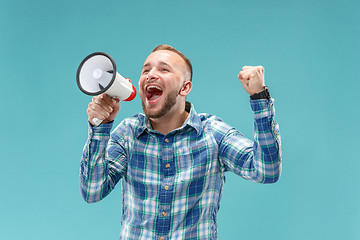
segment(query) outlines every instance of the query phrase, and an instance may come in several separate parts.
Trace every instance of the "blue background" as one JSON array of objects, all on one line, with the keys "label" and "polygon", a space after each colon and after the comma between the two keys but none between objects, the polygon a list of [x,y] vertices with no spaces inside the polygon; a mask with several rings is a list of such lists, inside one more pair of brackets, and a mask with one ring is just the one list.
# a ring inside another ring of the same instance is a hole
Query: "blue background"
[{"label": "blue background", "polygon": [[[263,65],[266,71],[265,80],[276,102],[276,116],[282,135],[283,157],[283,173],[279,182],[273,185],[262,185],[246,181],[234,174],[228,173],[218,218],[219,239],[360,239],[359,147],[360,115],[358,105],[359,83],[360,1],[328,1],[204,0],[190,1],[150,0],[116,1],[62,0],[50,1],[0,0],[0,97],[1,103],[0,146],[1,150],[0,239],[118,239],[120,230],[121,206],[121,189],[120,185],[102,202],[89,205],[82,200],[79,190],[79,163],[83,146],[87,136],[87,120],[86,109],[91,97],[83,94],[76,86],[75,75],[78,65],[85,56],[98,50],[111,54],[117,63],[119,73],[131,79],[137,87],[142,64],[154,46],[165,43],[178,48],[192,61],[194,69],[194,87],[188,99],[194,104],[198,112],[206,112],[217,115],[252,139],[253,119],[247,96],[236,76],[243,65]],[[123,105],[115,123],[142,110],[139,97]]]}]

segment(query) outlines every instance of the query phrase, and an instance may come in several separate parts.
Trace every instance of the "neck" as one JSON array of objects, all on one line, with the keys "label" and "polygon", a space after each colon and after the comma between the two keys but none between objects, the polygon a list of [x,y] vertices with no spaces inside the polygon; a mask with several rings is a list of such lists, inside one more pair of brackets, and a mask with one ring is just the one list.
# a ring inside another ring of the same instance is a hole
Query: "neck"
[{"label": "neck", "polygon": [[152,128],[157,131],[165,135],[174,130],[182,126],[189,114],[190,113],[186,112],[184,108],[182,108],[183,110],[179,112],[173,113],[169,113],[159,118],[149,118]]}]

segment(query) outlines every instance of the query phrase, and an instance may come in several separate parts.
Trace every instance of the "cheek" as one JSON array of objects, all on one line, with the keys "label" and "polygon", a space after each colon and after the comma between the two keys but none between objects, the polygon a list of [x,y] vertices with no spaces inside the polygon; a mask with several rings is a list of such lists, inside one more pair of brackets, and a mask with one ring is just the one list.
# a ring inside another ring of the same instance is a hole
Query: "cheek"
[{"label": "cheek", "polygon": [[138,92],[141,97],[143,94],[143,88],[145,83],[146,77],[141,76],[138,83]]},{"label": "cheek", "polygon": [[138,83],[139,90],[142,89],[145,83],[146,77],[142,76],[141,76],[138,82]]}]

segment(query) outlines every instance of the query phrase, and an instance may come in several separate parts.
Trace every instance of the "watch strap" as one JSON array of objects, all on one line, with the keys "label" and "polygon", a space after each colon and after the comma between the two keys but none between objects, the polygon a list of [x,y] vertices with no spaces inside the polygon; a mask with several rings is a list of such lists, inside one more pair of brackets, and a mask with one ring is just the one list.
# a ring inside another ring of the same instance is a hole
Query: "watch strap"
[{"label": "watch strap", "polygon": [[258,93],[251,95],[250,98],[251,100],[264,99],[268,99],[269,101],[270,97],[270,94],[268,89],[269,88],[265,86],[265,89],[262,91]]}]

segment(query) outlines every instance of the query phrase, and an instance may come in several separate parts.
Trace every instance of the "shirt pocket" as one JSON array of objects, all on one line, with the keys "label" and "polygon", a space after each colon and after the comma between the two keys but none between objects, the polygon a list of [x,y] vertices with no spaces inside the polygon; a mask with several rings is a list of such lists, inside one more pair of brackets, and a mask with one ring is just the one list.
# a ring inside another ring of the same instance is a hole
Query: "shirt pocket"
[{"label": "shirt pocket", "polygon": [[187,147],[179,148],[177,152],[178,156],[178,179],[181,181],[190,181],[205,177],[209,174],[210,167],[210,163],[208,153],[208,149],[204,147],[199,147],[199,145],[191,148]]}]

